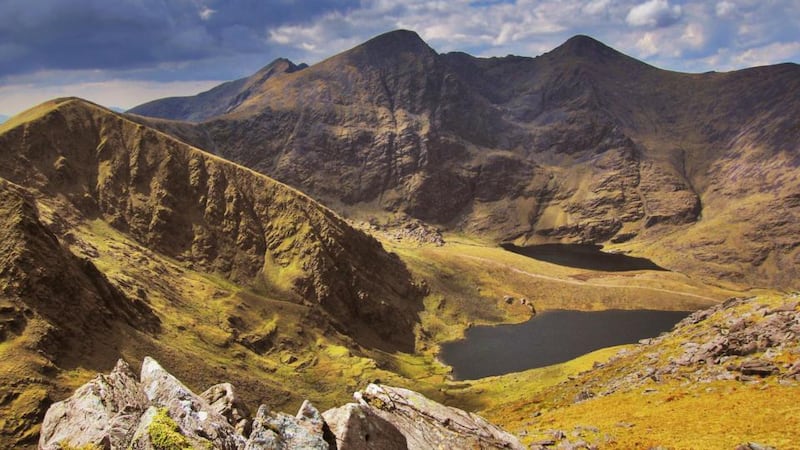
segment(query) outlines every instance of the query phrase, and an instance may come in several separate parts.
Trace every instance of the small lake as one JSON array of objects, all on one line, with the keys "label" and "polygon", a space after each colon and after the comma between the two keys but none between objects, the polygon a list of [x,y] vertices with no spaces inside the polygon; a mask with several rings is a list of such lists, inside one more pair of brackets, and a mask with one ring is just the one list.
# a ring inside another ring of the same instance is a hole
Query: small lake
[{"label": "small lake", "polygon": [[453,377],[460,380],[473,379],[521,371],[561,363],[602,348],[624,344],[634,343],[641,339],[658,336],[661,332],[668,331],[679,321],[691,313],[687,312],[644,310],[613,310],[590,312],[556,310],[543,312],[525,323],[494,326],[479,326],[468,329],[464,340],[442,344],[440,358],[454,368]]},{"label": "small lake", "polygon": [[542,261],[575,268],[615,272],[641,270],[666,270],[650,260],[645,258],[637,257],[614,253],[601,252],[602,246],[590,244],[544,244],[521,247],[508,243],[504,243],[499,245],[505,250]]}]

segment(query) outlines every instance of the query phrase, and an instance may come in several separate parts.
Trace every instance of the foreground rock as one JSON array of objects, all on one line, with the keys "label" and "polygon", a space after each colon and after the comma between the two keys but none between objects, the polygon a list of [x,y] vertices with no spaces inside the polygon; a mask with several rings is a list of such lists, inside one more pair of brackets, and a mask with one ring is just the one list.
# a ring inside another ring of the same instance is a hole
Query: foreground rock
[{"label": "foreground rock", "polygon": [[358,404],[350,404],[325,412],[324,416],[336,436],[339,450],[355,450],[375,448],[388,449],[470,448],[519,449],[524,448],[514,436],[476,415],[458,409],[445,406],[426,398],[420,394],[406,389],[370,384],[364,392],[355,394]]},{"label": "foreground rock", "polygon": [[233,386],[227,383],[215,385],[200,395],[195,394],[151,358],[146,357],[138,380],[129,366],[121,359],[109,375],[100,375],[77,390],[70,398],[52,405],[47,412],[41,429],[39,449],[58,450],[69,447],[141,450],[199,448],[231,450],[285,450],[293,449],[326,450],[371,449],[394,450],[442,448],[523,449],[515,437],[475,415],[461,410],[444,406],[410,390],[372,384],[362,393],[356,393],[357,402],[329,410],[322,414],[308,401],[304,402],[296,416],[271,411],[266,405],[261,405],[252,421],[247,407],[239,401]]},{"label": "foreground rock", "polygon": [[139,418],[145,410],[148,402],[131,369],[124,361],[120,360],[109,375],[99,375],[88,383],[82,386],[67,400],[53,404],[48,410],[43,423],[40,436],[40,448],[49,449],[61,449],[61,443],[68,442],[72,445],[78,447],[90,444],[97,444],[105,448],[124,448],[131,439],[134,428],[139,424]]}]

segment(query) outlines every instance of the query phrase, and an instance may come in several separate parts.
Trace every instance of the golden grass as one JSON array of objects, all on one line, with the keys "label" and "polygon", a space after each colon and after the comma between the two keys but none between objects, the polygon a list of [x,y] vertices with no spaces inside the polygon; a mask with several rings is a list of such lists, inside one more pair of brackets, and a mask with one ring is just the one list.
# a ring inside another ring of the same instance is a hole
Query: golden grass
[{"label": "golden grass", "polygon": [[[596,427],[601,431],[596,439],[606,448],[636,449],[662,446],[672,449],[729,449],[746,442],[757,442],[783,449],[800,449],[800,405],[797,401],[799,393],[797,386],[781,386],[773,379],[765,383],[745,384],[735,381],[722,381],[689,385],[675,382],[657,385],[654,392],[645,393],[641,390],[617,393],[546,412],[537,418],[501,420],[514,432],[526,431],[529,437],[526,441],[532,441],[550,429],[559,429],[569,432],[580,426]],[[530,409],[514,410],[515,417],[529,413]]]}]

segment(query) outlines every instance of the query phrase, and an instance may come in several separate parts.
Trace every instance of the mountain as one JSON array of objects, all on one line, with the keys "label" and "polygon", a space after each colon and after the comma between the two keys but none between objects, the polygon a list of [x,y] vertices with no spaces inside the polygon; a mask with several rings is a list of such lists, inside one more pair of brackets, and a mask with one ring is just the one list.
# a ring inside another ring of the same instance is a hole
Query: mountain
[{"label": "mountain", "polygon": [[796,287],[800,252],[797,168],[800,132],[792,120],[800,109],[800,66],[784,64],[723,73],[686,74],[662,70],[640,62],[586,36],[575,36],[549,53],[536,57],[477,58],[463,53],[438,54],[413,32],[400,30],[388,33],[305,69],[269,77],[250,87],[240,101],[207,104],[208,93],[180,103],[202,102],[202,110],[221,111],[215,115],[193,116],[167,99],[132,109],[130,113],[159,116],[162,120],[131,116],[191,143],[298,188],[342,212],[366,218],[403,213],[444,228],[522,245],[549,242],[601,243],[614,250],[640,253],[669,269],[747,285]]},{"label": "mountain", "polygon": [[259,94],[260,89],[268,79],[279,75],[292,73],[307,67],[303,64],[298,66],[286,59],[277,59],[261,69],[251,76],[222,84],[210,90],[194,96],[166,98],[140,105],[130,110],[131,113],[154,117],[192,121],[202,121],[232,111],[242,103]]},{"label": "mountain", "polygon": [[1,124],[9,119],[9,116],[4,115],[0,114],[0,124]]},{"label": "mountain", "polygon": [[[121,355],[136,361],[151,353],[167,359],[193,384],[224,370],[248,385],[247,398],[272,396],[279,404],[292,400],[311,384],[300,373],[333,370],[353,362],[341,355],[334,363],[318,356],[328,346],[352,348],[354,353],[412,351],[423,292],[398,257],[386,252],[375,239],[349,226],[341,217],[295,190],[255,172],[220,159],[84,100],[70,98],[51,101],[18,115],[0,127],[0,282],[3,294],[0,306],[0,384],[2,388],[0,446],[26,446],[35,441],[45,407],[88,373],[109,369]],[[340,396],[350,388],[341,385],[324,391]],[[290,364],[296,362],[313,366],[296,373]],[[325,380],[325,374],[311,377],[316,390]],[[294,379],[290,386],[269,381]],[[285,368],[273,366],[280,358],[287,362]]]}]

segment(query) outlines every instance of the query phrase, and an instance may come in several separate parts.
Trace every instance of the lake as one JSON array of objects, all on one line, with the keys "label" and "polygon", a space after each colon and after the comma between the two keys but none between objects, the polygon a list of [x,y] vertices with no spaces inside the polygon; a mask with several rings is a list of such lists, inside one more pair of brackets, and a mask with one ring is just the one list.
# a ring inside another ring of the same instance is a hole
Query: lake
[{"label": "lake", "polygon": [[499,245],[505,250],[535,259],[565,266],[584,269],[616,272],[640,270],[666,270],[650,260],[642,257],[636,257],[615,253],[601,252],[602,246],[590,244],[545,244],[520,247],[509,243],[504,243]]},{"label": "lake", "polygon": [[624,344],[634,343],[641,339],[658,336],[661,332],[668,331],[679,321],[691,313],[687,312],[644,310],[613,310],[590,312],[556,310],[544,312],[524,323],[494,326],[477,326],[467,330],[464,340],[442,344],[440,357],[445,363],[453,367],[453,377],[458,380],[473,379],[521,371],[561,363],[602,348]]}]

